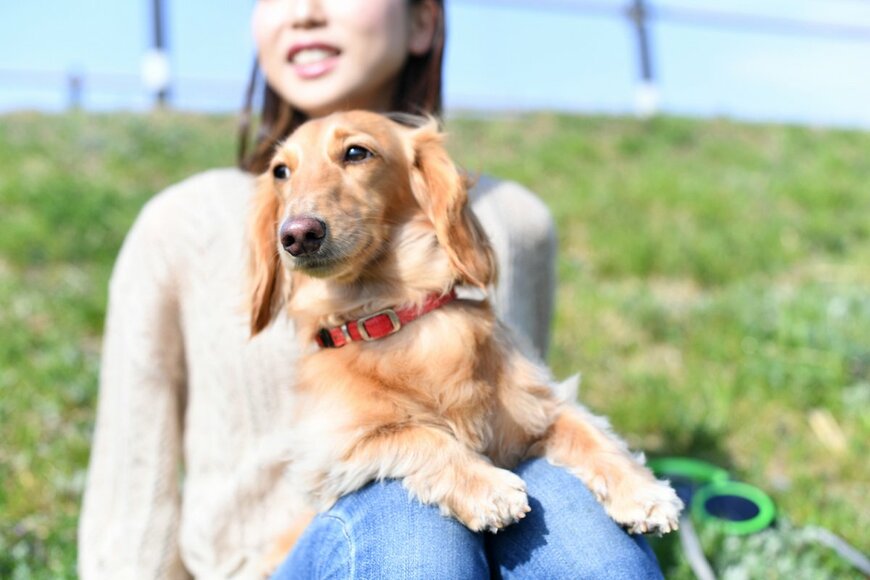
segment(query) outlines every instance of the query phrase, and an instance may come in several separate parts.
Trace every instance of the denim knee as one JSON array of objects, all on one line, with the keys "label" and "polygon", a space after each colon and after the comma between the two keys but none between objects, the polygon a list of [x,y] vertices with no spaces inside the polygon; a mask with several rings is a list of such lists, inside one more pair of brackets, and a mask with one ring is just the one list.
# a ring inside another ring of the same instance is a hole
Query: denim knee
[{"label": "denim knee", "polygon": [[502,578],[595,579],[611,579],[640,580],[661,578],[661,572],[654,555],[643,538],[629,535],[612,520],[581,481],[563,469],[553,466],[542,458],[522,463],[516,471],[526,481],[531,511],[524,520],[508,527],[504,532],[487,538],[487,545],[494,568],[497,567]]},{"label": "denim knee", "polygon": [[302,536],[275,579],[306,578],[388,578],[409,579],[452,578],[489,578],[482,536],[471,532],[456,520],[442,516],[436,507],[423,505],[411,497],[398,480],[389,480],[370,484],[340,499],[333,508],[317,517]]}]

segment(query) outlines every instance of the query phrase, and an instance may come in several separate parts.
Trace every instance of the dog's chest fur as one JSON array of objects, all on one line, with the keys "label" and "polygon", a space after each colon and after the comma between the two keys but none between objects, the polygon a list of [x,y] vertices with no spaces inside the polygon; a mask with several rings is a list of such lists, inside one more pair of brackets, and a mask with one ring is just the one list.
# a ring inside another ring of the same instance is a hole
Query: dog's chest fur
[{"label": "dog's chest fur", "polygon": [[301,394],[334,399],[337,406],[345,409],[342,421],[368,425],[397,423],[411,420],[444,425],[469,446],[482,452],[490,440],[489,416],[493,411],[499,369],[487,352],[493,348],[491,337],[495,319],[488,303],[459,300],[443,308],[432,312],[407,325],[395,335],[371,343],[354,343],[340,349],[323,349],[300,360],[300,379],[296,390]]}]

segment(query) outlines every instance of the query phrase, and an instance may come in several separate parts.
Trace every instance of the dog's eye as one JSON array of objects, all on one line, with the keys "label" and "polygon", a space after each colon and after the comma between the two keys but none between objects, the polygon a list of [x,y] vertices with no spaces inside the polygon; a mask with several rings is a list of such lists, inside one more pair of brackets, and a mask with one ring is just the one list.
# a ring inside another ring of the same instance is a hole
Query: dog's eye
[{"label": "dog's eye", "polygon": [[289,179],[291,174],[290,170],[288,166],[284,164],[279,164],[272,169],[272,173],[275,178],[280,180],[284,180]]},{"label": "dog's eye", "polygon": [[355,163],[363,161],[374,156],[372,152],[365,148],[357,145],[352,145],[345,151],[344,161],[348,163]]}]

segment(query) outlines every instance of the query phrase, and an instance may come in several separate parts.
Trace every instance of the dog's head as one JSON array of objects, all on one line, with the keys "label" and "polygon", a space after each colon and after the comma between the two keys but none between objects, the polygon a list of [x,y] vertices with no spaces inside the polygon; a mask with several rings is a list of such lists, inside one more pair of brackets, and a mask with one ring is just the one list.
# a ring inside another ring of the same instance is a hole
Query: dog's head
[{"label": "dog's head", "polygon": [[353,111],[306,122],[279,146],[268,171],[259,177],[250,231],[252,254],[251,283],[251,331],[255,334],[269,324],[289,289],[283,270],[350,283],[358,280],[374,260],[381,258],[396,228],[422,215],[429,221],[446,256],[456,283],[486,287],[495,277],[495,258],[481,227],[468,206],[466,179],[455,167],[443,146],[443,137],[433,119],[411,122],[407,117],[392,119],[371,112]]}]

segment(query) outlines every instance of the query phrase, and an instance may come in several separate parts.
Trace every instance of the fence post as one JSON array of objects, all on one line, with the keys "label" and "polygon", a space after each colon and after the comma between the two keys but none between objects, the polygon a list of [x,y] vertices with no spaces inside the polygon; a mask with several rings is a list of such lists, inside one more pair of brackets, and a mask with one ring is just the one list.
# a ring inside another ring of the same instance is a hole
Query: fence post
[{"label": "fence post", "polygon": [[72,111],[79,111],[82,107],[83,77],[80,73],[70,71],[67,78],[68,96],[68,109]]},{"label": "fence post", "polygon": [[628,15],[635,29],[637,41],[641,78],[635,92],[635,110],[637,115],[642,118],[648,118],[655,115],[658,110],[658,93],[655,83],[653,73],[652,57],[649,43],[648,24],[647,20],[649,13],[645,0],[634,0],[628,11]]},{"label": "fence post", "polygon": [[159,108],[165,108],[168,103],[169,84],[168,79],[168,61],[165,49],[164,24],[163,0],[152,0],[153,34],[153,53],[163,59],[167,68],[167,77],[163,86],[157,90],[156,99],[156,106]]}]

